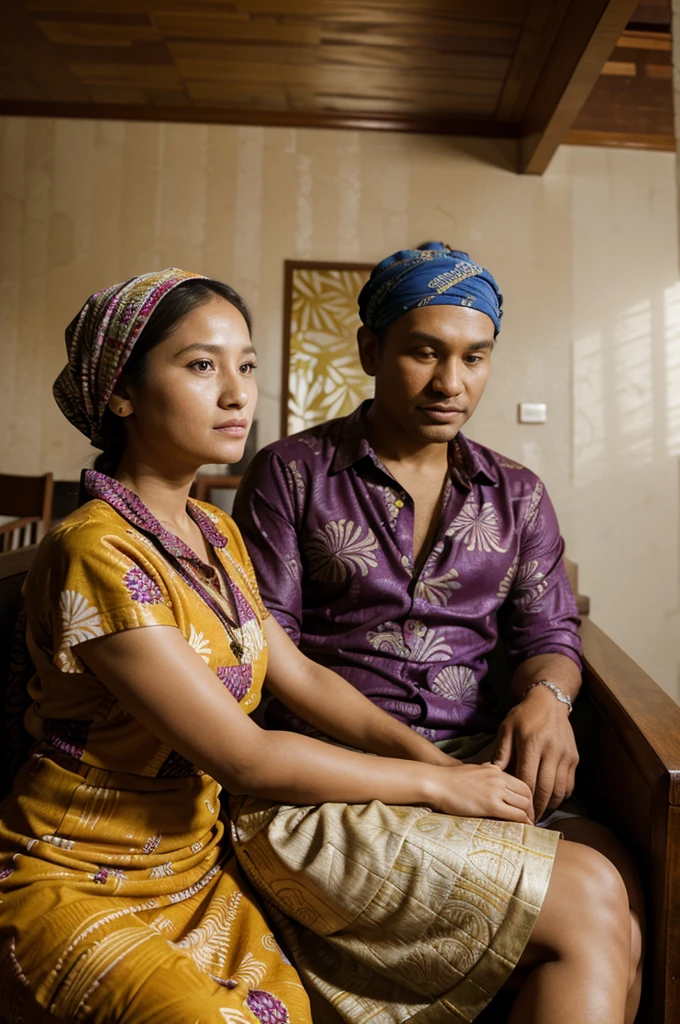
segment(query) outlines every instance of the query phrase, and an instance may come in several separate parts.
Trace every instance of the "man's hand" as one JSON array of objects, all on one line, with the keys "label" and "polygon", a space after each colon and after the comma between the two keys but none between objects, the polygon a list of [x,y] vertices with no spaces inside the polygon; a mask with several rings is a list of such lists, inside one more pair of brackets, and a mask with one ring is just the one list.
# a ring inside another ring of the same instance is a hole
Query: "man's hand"
[{"label": "man's hand", "polygon": [[499,728],[493,763],[505,770],[514,761],[514,775],[528,785],[533,794],[536,821],[540,820],[547,809],[554,809],[573,792],[575,771],[579,759],[574,736],[568,717],[568,710],[546,686],[534,686],[508,714]]}]

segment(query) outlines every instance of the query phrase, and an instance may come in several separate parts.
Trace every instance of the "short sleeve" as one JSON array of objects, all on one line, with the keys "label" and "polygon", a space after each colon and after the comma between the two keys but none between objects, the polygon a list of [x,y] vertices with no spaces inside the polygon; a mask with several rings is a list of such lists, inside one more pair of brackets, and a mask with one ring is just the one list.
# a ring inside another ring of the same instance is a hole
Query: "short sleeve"
[{"label": "short sleeve", "polygon": [[49,600],[47,605],[50,621],[45,623],[45,630],[52,635],[53,663],[64,672],[80,672],[84,669],[75,652],[79,644],[95,638],[139,627],[177,624],[163,574],[173,571],[149,543],[149,551],[138,533],[110,530],[102,526],[84,523],[70,528],[56,538],[49,553],[49,570],[45,579]]}]

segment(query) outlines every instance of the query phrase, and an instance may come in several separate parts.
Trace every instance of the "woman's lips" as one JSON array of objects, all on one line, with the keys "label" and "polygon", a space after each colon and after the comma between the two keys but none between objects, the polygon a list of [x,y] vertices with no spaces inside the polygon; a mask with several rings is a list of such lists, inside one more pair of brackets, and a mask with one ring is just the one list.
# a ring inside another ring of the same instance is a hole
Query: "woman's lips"
[{"label": "woman's lips", "polygon": [[214,428],[217,431],[227,436],[238,438],[245,436],[248,429],[248,420],[233,420]]}]

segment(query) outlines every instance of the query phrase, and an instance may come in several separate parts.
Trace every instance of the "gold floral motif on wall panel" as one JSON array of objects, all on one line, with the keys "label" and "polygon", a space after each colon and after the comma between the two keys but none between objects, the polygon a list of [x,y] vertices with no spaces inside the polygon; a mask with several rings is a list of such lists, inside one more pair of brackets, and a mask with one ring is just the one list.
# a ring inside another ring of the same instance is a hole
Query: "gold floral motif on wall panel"
[{"label": "gold floral motif on wall panel", "polygon": [[361,401],[373,395],[373,380],[364,374],[359,360],[356,338],[357,330],[360,325],[357,301],[360,290],[370,274],[370,265],[286,261],[285,285],[284,362],[282,434],[287,435],[350,413]]}]

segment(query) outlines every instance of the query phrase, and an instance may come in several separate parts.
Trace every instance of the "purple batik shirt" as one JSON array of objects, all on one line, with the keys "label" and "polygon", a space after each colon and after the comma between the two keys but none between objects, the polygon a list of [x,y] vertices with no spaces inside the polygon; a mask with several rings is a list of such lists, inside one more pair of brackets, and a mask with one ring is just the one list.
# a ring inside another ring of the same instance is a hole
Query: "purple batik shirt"
[{"label": "purple batik shirt", "polygon": [[275,442],[256,454],[240,487],[233,512],[253,561],[264,603],[306,655],[339,673],[379,706],[434,741],[493,730],[498,722],[485,681],[489,658],[502,634],[511,669],[534,655],[561,654],[580,664],[577,608],[562,561],[564,547],[553,506],[536,474],[459,434],[449,445],[450,476],[444,491],[439,525],[430,551],[417,575],[414,571],[414,508],[412,499],[381,463],[367,440],[367,402],[349,416]]}]

